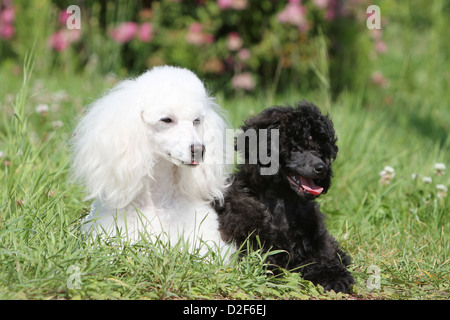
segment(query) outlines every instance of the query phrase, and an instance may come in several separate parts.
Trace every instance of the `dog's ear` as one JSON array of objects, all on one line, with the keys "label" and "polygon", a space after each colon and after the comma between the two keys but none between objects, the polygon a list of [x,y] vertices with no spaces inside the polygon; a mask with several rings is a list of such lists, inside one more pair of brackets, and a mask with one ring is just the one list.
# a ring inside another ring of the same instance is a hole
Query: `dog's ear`
[{"label": "dog's ear", "polygon": [[278,129],[288,120],[287,111],[290,109],[286,107],[274,107],[263,110],[261,113],[246,120],[241,128],[243,132],[238,135],[236,140],[235,149],[238,153],[243,164],[253,164],[256,166],[249,166],[245,169],[249,172],[249,176],[256,177],[260,175],[267,175],[273,178],[279,171],[280,148],[279,141],[283,141],[284,137],[282,135],[285,133]]},{"label": "dog's ear", "polygon": [[146,142],[147,137],[144,125],[138,111],[138,95],[132,92],[132,80],[124,80],[104,96],[92,104],[88,109],[86,114],[81,120],[75,130],[72,140],[73,163],[72,168],[72,177],[85,186],[87,193],[86,200],[95,198],[99,199],[103,205],[113,208],[121,208],[130,203],[142,190],[145,176],[150,174],[152,160],[151,153]]}]

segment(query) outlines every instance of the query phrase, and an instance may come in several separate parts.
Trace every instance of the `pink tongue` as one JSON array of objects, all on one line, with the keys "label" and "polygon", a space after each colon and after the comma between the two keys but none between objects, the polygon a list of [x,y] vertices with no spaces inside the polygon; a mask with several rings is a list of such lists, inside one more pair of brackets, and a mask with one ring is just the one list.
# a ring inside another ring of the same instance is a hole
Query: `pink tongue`
[{"label": "pink tongue", "polygon": [[314,195],[318,195],[322,193],[323,189],[323,188],[318,186],[314,184],[313,180],[311,178],[301,177],[300,178],[301,184],[304,189],[310,193]]}]

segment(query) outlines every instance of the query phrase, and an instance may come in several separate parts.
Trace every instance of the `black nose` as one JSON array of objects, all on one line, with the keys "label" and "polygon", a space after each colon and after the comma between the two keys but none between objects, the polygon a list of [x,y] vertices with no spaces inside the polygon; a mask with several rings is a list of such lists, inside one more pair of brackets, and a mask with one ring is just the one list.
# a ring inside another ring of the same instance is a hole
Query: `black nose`
[{"label": "black nose", "polygon": [[320,174],[324,174],[326,173],[328,169],[326,164],[322,162],[321,162],[314,164],[314,169],[315,173]]},{"label": "black nose", "polygon": [[191,147],[191,154],[193,158],[203,158],[203,157],[205,150],[205,146],[202,144],[192,144]]}]

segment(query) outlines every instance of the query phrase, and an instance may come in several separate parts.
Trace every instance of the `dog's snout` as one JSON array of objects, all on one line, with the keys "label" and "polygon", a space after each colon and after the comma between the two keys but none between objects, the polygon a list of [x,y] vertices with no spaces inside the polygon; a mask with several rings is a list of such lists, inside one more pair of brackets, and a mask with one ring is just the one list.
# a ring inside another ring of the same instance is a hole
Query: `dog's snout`
[{"label": "dog's snout", "polygon": [[202,144],[192,144],[191,147],[191,163],[197,163],[203,160],[205,150],[205,146]]},{"label": "dog's snout", "polygon": [[202,144],[197,144],[199,145],[193,144],[191,146],[191,153],[194,154],[203,154],[205,151],[205,146]]},{"label": "dog's snout", "polygon": [[192,144],[191,147],[191,159],[194,161],[202,161],[203,157],[204,157],[205,147],[203,144]]},{"label": "dog's snout", "polygon": [[324,174],[326,173],[328,169],[326,164],[322,162],[317,162],[319,163],[314,164],[314,169],[315,173],[320,174]]}]

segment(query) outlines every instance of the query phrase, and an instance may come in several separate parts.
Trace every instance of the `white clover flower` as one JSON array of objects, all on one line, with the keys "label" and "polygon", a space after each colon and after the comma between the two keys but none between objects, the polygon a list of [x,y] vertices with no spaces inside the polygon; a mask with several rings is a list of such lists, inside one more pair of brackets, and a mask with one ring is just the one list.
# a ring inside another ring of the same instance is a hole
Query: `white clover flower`
[{"label": "white clover flower", "polygon": [[57,101],[67,101],[69,97],[68,93],[64,90],[60,90],[56,92],[54,92],[54,99]]},{"label": "white clover flower", "polygon": [[389,166],[385,166],[384,170],[389,173],[395,174],[395,172],[394,168],[393,168]]},{"label": "white clover flower", "polygon": [[443,163],[437,163],[434,165],[435,173],[435,174],[439,176],[443,175],[446,168],[445,164]]},{"label": "white clover flower", "polygon": [[447,194],[447,192],[448,190],[446,186],[442,184],[437,184],[439,185],[436,185],[437,190],[438,188],[437,196],[440,198],[444,198]]},{"label": "white clover flower", "polygon": [[63,126],[64,124],[61,120],[57,120],[52,122],[52,127],[55,128],[59,128]]},{"label": "white clover flower", "polygon": [[389,183],[391,179],[395,177],[395,169],[389,166],[385,166],[384,168],[379,174],[381,178],[380,181],[381,184],[387,184]]},{"label": "white clover flower", "polygon": [[46,104],[40,104],[36,107],[35,111],[40,114],[43,114],[49,111],[49,106]]},{"label": "white clover flower", "polygon": [[393,168],[389,166],[385,166],[383,170],[380,172],[380,176],[389,176],[393,177],[395,176],[395,172],[394,168]]},{"label": "white clover flower", "polygon": [[418,173],[415,173],[411,174],[411,179],[413,180],[417,180],[419,178],[419,174]]},{"label": "white clover flower", "polygon": [[424,177],[423,176],[422,181],[425,183],[431,184],[432,182],[432,178],[430,177],[426,177],[428,176]]}]

